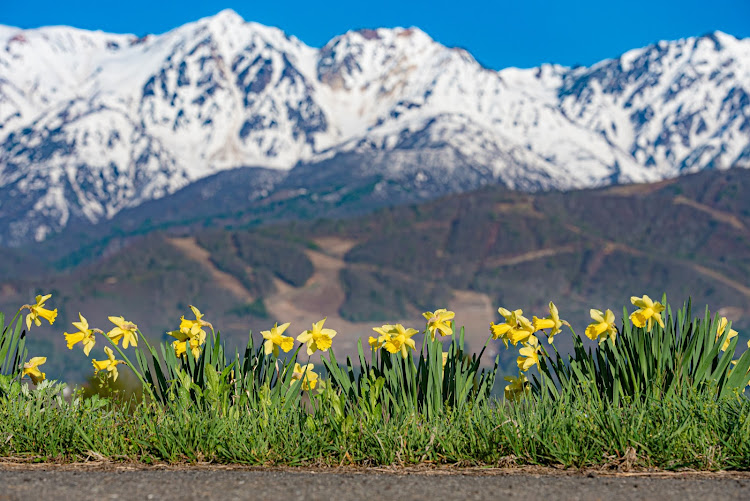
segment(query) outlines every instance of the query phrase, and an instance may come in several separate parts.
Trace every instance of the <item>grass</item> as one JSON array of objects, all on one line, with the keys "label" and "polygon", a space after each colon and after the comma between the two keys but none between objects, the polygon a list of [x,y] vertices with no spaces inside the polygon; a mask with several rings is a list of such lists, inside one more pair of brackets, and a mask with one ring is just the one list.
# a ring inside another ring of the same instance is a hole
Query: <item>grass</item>
[{"label": "grass", "polygon": [[[93,333],[114,349],[123,375],[132,370],[131,387],[113,381],[114,372],[100,371],[97,382],[104,388],[97,394],[79,389],[69,393],[64,383],[47,380],[16,362],[27,360],[22,315],[16,315],[7,325],[0,319],[0,456],[40,461],[76,462],[92,456],[124,461],[184,463],[205,462],[287,466],[312,465],[416,465],[423,464],[500,465],[721,470],[750,468],[750,400],[743,395],[750,376],[750,349],[731,365],[738,338],[730,327],[708,313],[692,318],[690,303],[674,312],[668,305],[650,330],[638,315],[624,313],[621,327],[606,331],[587,328],[586,335],[601,341],[586,349],[581,338],[573,332],[575,351],[567,356],[537,344],[554,329],[540,330],[518,312],[508,313],[487,343],[503,341],[538,355],[540,360],[517,374],[523,381],[516,391],[509,385],[502,400],[492,396],[498,366],[483,368],[482,355],[465,352],[463,329],[453,331],[450,312],[430,312],[421,347],[412,341],[416,330],[383,325],[371,351],[360,343],[358,360],[337,361],[331,348],[322,358],[324,370],[304,368],[306,344],[299,345],[288,355],[270,353],[273,345],[289,348],[283,341],[284,325],[264,333],[267,345],[255,346],[251,335],[243,353],[227,353],[220,337],[195,309],[196,320],[183,319],[175,343],[185,342],[185,355],[177,356],[174,344],[151,345],[136,329],[138,346],[126,349],[102,333]],[[309,332],[319,348],[327,346],[322,322]],[[651,309],[638,311],[656,320],[662,303],[655,302]],[[39,384],[32,388],[23,378],[31,374]]]},{"label": "grass", "polygon": [[209,462],[260,465],[411,465],[425,463],[457,463],[475,465],[561,465],[571,467],[616,466],[627,460],[634,466],[670,469],[747,469],[750,465],[750,402],[745,399],[710,399],[704,394],[634,402],[626,407],[578,398],[557,402],[529,402],[519,405],[484,405],[458,412],[447,410],[427,420],[424,416],[400,414],[373,424],[366,413],[351,408],[349,424],[342,426],[332,409],[320,408],[313,414],[301,409],[268,408],[266,413],[236,408],[226,414],[197,406],[130,404],[98,398],[63,400],[59,386],[48,385],[39,392],[10,392],[0,404],[0,455],[54,461],[80,461],[93,455],[111,459],[144,462]]}]

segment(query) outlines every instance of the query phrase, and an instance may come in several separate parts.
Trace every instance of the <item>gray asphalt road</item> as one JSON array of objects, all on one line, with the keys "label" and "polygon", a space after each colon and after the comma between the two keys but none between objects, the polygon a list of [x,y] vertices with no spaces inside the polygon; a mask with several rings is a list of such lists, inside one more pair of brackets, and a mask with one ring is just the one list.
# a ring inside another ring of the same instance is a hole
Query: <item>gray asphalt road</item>
[{"label": "gray asphalt road", "polygon": [[601,500],[611,501],[620,500],[742,500],[750,499],[750,475],[609,476],[561,475],[514,473],[479,474],[475,471],[460,473],[431,472],[407,474],[359,471],[341,472],[320,472],[207,469],[201,468],[93,471],[83,469],[0,467],[0,501],[23,500],[67,499],[100,501],[108,499],[205,500],[256,499],[293,500],[420,500],[425,499],[442,501],[447,499],[476,500],[490,499],[494,500],[515,499],[529,501],[538,499]]}]

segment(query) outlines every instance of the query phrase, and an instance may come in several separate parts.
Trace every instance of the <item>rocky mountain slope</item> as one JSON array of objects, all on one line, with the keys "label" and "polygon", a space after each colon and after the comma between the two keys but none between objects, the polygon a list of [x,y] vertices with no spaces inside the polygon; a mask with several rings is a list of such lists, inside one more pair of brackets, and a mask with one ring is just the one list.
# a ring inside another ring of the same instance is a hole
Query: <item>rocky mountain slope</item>
[{"label": "rocky mountain slope", "polygon": [[721,33],[655,44],[588,67],[570,68],[548,65],[530,69],[491,70],[481,66],[464,50],[444,47],[416,28],[351,31],[335,38],[317,50],[274,28],[247,22],[230,10],[162,34],[140,37],[57,27],[24,30],[0,25],[0,246],[41,240],[76,221],[97,222],[111,218],[118,212],[164,196],[208,176],[239,167],[253,167],[262,180],[248,180],[248,198],[259,200],[278,196],[278,190],[305,189],[304,180],[314,177],[319,186],[340,186],[326,194],[332,202],[344,201],[350,187],[371,179],[370,197],[386,205],[391,199],[418,200],[495,183],[526,191],[591,187],[616,183],[649,182],[700,170],[750,166],[750,42]]}]

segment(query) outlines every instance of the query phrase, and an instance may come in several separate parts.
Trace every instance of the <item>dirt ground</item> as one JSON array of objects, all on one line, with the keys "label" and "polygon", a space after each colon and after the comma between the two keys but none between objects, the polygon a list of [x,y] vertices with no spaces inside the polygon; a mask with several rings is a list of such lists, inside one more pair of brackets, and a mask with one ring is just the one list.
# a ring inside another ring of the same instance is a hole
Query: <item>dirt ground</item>
[{"label": "dirt ground", "polygon": [[404,468],[269,468],[211,465],[161,466],[146,467],[122,463],[94,462],[70,465],[34,464],[0,461],[0,500],[57,499],[99,500],[106,499],[130,499],[201,500],[226,499],[343,500],[390,499],[409,500],[428,499],[493,500],[512,499],[624,500],[737,500],[750,498],[750,472],[668,472],[648,471],[626,472],[563,470],[551,468],[477,468],[466,467]]}]

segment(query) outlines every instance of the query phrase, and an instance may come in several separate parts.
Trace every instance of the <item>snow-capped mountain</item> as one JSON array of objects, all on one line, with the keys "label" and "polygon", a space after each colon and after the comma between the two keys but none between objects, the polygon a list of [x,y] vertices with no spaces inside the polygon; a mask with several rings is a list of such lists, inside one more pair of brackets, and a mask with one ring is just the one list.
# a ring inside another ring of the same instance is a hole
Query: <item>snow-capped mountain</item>
[{"label": "snow-capped mountain", "polygon": [[416,28],[351,31],[333,39],[321,49],[312,48],[274,28],[246,22],[231,10],[163,34],[143,37],[51,27],[28,30],[0,26],[0,246],[42,239],[77,219],[95,222],[224,170],[245,166],[308,173],[335,165],[337,158],[362,159],[357,169],[330,169],[339,183],[345,175],[371,175],[414,187],[416,199],[495,182],[523,190],[567,189],[626,182],[651,181],[708,168],[750,167],[750,42],[721,33],[652,45],[587,68],[553,66],[495,71],[482,67],[464,50],[444,47]]}]

